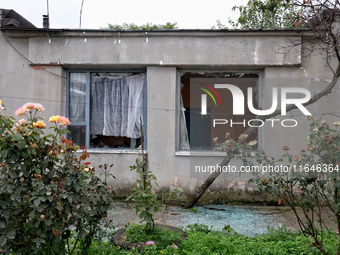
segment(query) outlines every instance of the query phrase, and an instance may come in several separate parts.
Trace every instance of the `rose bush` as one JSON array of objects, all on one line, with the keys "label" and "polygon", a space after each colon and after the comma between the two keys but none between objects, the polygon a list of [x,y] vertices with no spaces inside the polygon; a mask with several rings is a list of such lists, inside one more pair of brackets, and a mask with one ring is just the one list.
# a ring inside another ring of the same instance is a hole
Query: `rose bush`
[{"label": "rose bush", "polygon": [[0,100],[0,238],[0,247],[6,255],[10,252],[24,254],[72,254],[76,247],[81,250],[85,250],[91,243],[93,238],[100,227],[101,219],[106,215],[110,202],[109,190],[92,171],[86,171],[90,163],[84,161],[90,156],[84,148],[79,155],[80,148],[64,138],[65,128],[70,122],[65,116],[54,116],[49,119],[54,125],[50,134],[45,134],[46,125],[42,118],[36,116],[45,109],[41,104],[33,103],[27,103],[16,110],[16,115],[25,117],[18,121],[12,117],[1,115],[5,109]]}]

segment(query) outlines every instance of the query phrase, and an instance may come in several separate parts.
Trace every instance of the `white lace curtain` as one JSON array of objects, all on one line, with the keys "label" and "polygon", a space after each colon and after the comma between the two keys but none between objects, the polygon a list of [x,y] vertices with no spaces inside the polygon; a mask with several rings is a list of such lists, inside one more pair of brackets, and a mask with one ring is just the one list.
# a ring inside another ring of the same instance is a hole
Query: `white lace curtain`
[{"label": "white lace curtain", "polygon": [[133,138],[137,138],[141,137],[141,125],[140,121],[143,116],[143,105],[144,73],[121,78],[109,77],[95,77],[92,79],[91,90],[91,135],[119,136]]},{"label": "white lace curtain", "polygon": [[[189,142],[188,133],[186,122],[185,110],[183,100],[182,94],[181,93],[180,102],[180,124],[180,140],[179,149],[182,150],[190,150],[190,146]],[[183,89],[184,85],[185,84],[181,83],[181,90]]]},{"label": "white lace curtain", "polygon": [[180,106],[181,107],[180,114],[180,150],[190,150],[190,148],[188,136],[188,132],[186,123],[185,110],[183,103],[183,100],[181,95]]}]

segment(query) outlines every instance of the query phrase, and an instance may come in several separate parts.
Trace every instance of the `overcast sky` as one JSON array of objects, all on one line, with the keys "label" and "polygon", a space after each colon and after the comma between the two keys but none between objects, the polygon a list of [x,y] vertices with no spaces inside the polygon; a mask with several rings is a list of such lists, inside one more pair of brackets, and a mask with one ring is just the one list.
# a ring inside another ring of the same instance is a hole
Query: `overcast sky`
[{"label": "overcast sky", "polygon": [[[210,29],[215,23],[217,19],[221,20],[224,24],[228,24],[228,17],[235,19],[238,17],[238,12],[232,12],[231,9],[234,5],[242,5],[246,4],[248,0],[213,0],[207,1],[195,0],[165,0],[167,1],[156,0],[84,0],[81,27],[91,29],[98,29],[102,27],[107,27],[108,23],[114,24],[133,23],[140,25],[147,23],[160,24],[164,24],[167,22],[177,22],[179,29]],[[42,15],[47,14],[47,1],[49,4],[50,24],[50,28],[79,28],[80,12],[82,0],[0,0],[0,8],[7,9],[13,9],[32,23],[37,27],[42,28]]]}]

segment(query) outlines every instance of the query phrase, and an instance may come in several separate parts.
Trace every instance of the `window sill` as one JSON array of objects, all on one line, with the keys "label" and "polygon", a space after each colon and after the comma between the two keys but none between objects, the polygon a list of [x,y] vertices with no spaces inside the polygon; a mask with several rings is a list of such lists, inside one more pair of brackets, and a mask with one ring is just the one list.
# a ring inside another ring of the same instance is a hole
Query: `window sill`
[{"label": "window sill", "polygon": [[[206,156],[215,157],[224,157],[226,156],[226,152],[214,151],[176,151],[175,154],[175,156],[191,157],[191,156],[196,157]],[[256,153],[255,152],[251,152],[251,157],[255,157],[256,155]]]},{"label": "window sill", "polygon": [[225,152],[215,151],[176,151],[175,154],[175,156],[181,156],[185,157],[198,156],[196,157],[205,156],[221,157],[225,157],[226,155],[226,153]]},{"label": "window sill", "polygon": [[[134,149],[135,150],[127,149],[87,149],[87,152],[91,154],[142,154],[142,150]],[[147,154],[147,152],[148,151],[144,150],[144,154]],[[80,149],[79,152],[81,151]]]}]

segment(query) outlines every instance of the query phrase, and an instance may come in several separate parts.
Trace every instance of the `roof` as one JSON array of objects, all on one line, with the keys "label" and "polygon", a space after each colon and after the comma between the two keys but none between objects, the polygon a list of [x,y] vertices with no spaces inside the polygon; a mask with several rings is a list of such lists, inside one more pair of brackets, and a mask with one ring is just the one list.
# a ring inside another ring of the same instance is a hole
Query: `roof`
[{"label": "roof", "polygon": [[66,36],[77,37],[85,35],[96,37],[103,37],[108,36],[111,34],[115,34],[133,36],[161,35],[174,36],[184,35],[195,36],[219,36],[222,34],[253,35],[260,35],[271,36],[274,34],[282,36],[287,35],[298,35],[302,32],[310,31],[312,29],[173,29],[165,30],[167,29],[144,30],[122,30],[100,29],[61,29],[39,28],[36,27],[22,16],[13,10],[0,9],[0,30],[3,31],[9,32],[11,36],[18,37],[27,37],[46,36],[46,32],[50,36]]},{"label": "roof", "polygon": [[34,25],[12,9],[0,9],[0,27],[3,28],[36,28]]}]

